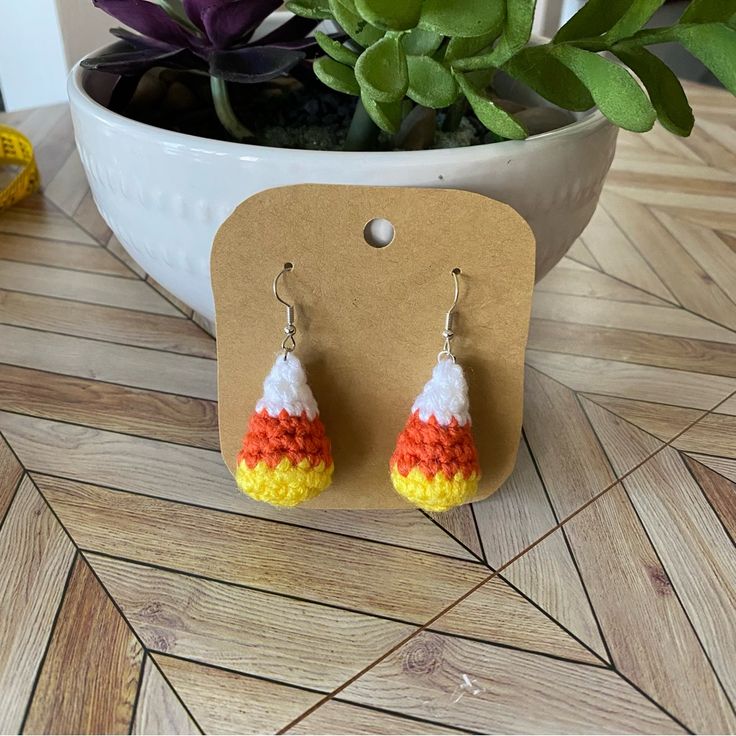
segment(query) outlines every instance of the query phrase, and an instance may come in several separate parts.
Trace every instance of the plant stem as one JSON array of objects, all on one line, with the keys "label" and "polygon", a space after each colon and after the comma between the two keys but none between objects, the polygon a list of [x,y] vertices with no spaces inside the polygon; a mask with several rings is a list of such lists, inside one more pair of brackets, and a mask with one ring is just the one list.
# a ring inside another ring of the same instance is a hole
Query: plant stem
[{"label": "plant stem", "polygon": [[368,114],[359,98],[351,122],[343,149],[347,151],[362,151],[371,150],[378,136],[378,128]]},{"label": "plant stem", "polygon": [[442,127],[445,132],[452,132],[457,131],[467,108],[467,99],[463,96],[462,96],[447,109],[445,118]]},{"label": "plant stem", "polygon": [[218,119],[231,136],[239,141],[254,137],[252,132],[239,121],[231,105],[226,82],[223,78],[211,76],[210,78],[211,90],[215,109]]}]

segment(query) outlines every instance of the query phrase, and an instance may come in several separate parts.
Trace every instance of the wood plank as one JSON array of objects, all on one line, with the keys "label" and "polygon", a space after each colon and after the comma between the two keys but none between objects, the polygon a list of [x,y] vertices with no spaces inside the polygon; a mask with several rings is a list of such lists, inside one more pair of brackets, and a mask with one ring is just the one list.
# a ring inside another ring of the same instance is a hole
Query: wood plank
[{"label": "wood plank", "polygon": [[0,529],[7,511],[15,495],[19,483],[23,474],[23,469],[20,463],[8,444],[1,435],[0,437]]},{"label": "wood plank", "polygon": [[496,576],[453,608],[430,626],[432,630],[503,645],[591,664],[602,664],[601,660],[567,633],[555,622],[518,593],[504,580]]},{"label": "wood plank", "polygon": [[100,246],[94,246],[10,235],[3,235],[0,239],[0,259],[103,274],[120,276],[126,278],[135,278],[135,274],[109,252]]},{"label": "wood plank", "polygon": [[631,242],[601,205],[599,206],[584,233],[583,239],[590,251],[594,253],[604,272],[646,292],[653,294],[667,301],[677,303],[676,299],[652,268],[644,259]]},{"label": "wood plank", "polygon": [[726,478],[736,482],[736,459],[726,458],[719,457],[694,453],[688,453],[691,457]]},{"label": "wood plank", "polygon": [[594,325],[538,319],[533,319],[530,325],[529,348],[548,352],[565,353],[612,360],[637,363],[665,368],[673,368],[693,372],[727,376],[736,379],[736,349],[735,345],[697,339],[683,338],[644,332],[602,327]]},{"label": "wood plank", "polygon": [[129,733],[144,651],[86,564],[81,558],[77,558],[43,666],[37,684],[24,728],[24,733]]},{"label": "wood plank", "polygon": [[142,681],[131,733],[140,736],[167,734],[198,734],[202,733],[185,709],[180,699],[162,675],[150,656],[146,656],[144,665]]},{"label": "wood plank", "polygon": [[736,720],[656,553],[648,539],[624,490],[619,484],[580,512],[566,524],[565,529],[616,668],[695,732],[730,732],[736,725]]},{"label": "wood plank", "polygon": [[0,216],[0,233],[20,235],[93,245],[97,244],[92,237],[40,195],[40,193],[27,198],[12,208],[4,211]]},{"label": "wood plank", "polygon": [[678,595],[729,697],[736,697],[736,672],[732,666],[736,643],[736,628],[732,619],[736,606],[736,569],[732,542],[676,450],[666,447],[661,452],[624,479],[623,483]]},{"label": "wood plank", "polygon": [[171,304],[180,312],[188,317],[192,317],[193,311],[191,308],[166,289],[149,275],[147,275],[144,280],[167,301]]},{"label": "wood plank", "polygon": [[337,736],[347,734],[363,735],[380,734],[387,736],[399,734],[420,736],[426,734],[452,734],[465,733],[444,725],[436,725],[424,720],[413,720],[393,714],[371,709],[332,699],[287,730],[288,734],[320,734]]},{"label": "wood plank", "polygon": [[0,648],[0,733],[20,733],[27,704],[33,690],[35,678],[43,658],[74,556],[74,547],[55,519],[29,479],[27,477],[21,484],[0,531],[0,594],[0,640],[4,644]]},{"label": "wood plank", "polygon": [[666,442],[670,440],[705,415],[699,410],[625,399],[618,397],[611,397],[592,394],[586,394],[585,398],[599,405],[630,423]]},{"label": "wood plank", "polygon": [[4,365],[0,373],[0,409],[112,431],[213,450],[219,450],[217,406],[214,402],[119,386],[112,384]]},{"label": "wood plank", "polygon": [[683,454],[683,459],[690,470],[702,491],[719,517],[725,528],[732,538],[736,540],[736,484],[689,457]]},{"label": "wood plank", "polygon": [[216,343],[190,321],[174,316],[162,315],[70,301],[12,291],[0,290],[0,321],[4,324],[66,334],[72,336],[82,337],[214,359],[216,355]]},{"label": "wood plank", "polygon": [[731,415],[736,415],[736,394],[730,397],[716,407],[718,413],[726,414]]},{"label": "wood plank", "polygon": [[112,233],[109,227],[100,214],[94,202],[91,192],[87,190],[79,205],[73,215],[73,220],[99,243],[104,244],[108,242]]},{"label": "wood plank", "polygon": [[[79,545],[85,549],[178,570],[282,594],[411,622],[424,622],[487,577],[485,569],[473,563],[375,543],[257,519],[185,506],[155,499],[47,477],[37,477],[46,496]],[[372,560],[373,575],[365,576],[365,560]]]},{"label": "wood plank", "polygon": [[736,416],[715,413],[711,413],[703,418],[674,441],[674,446],[678,448],[689,452],[702,453],[736,458]]},{"label": "wood plank", "polygon": [[181,315],[178,311],[144,282],[132,279],[98,274],[71,271],[40,265],[3,261],[0,265],[0,288],[94,304],[98,304],[158,314]]},{"label": "wood plank", "polygon": [[572,259],[593,269],[597,270],[601,268],[582,239],[577,239],[567,252],[567,256]]},{"label": "wood plank", "polygon": [[586,419],[583,410],[572,391],[535,370],[527,368],[525,381],[526,391],[524,426],[531,451],[536,459],[542,479],[546,487],[558,519],[563,520],[578,509],[596,494],[613,484],[616,478],[595,434]]},{"label": "wood plank", "polygon": [[154,350],[108,343],[4,325],[0,325],[0,361],[12,365],[152,390],[165,391],[208,400],[216,400],[216,362],[210,359],[162,352]]},{"label": "wood plank", "polygon": [[733,379],[712,375],[705,382],[701,374],[685,371],[612,361],[531,350],[527,352],[527,364],[576,391],[587,393],[597,393],[664,404],[676,401],[678,405],[692,408],[711,409],[731,393],[736,385]]},{"label": "wood plank", "polygon": [[[528,449],[526,442],[522,440],[514,471],[501,489],[486,500],[473,504],[489,565],[495,569],[502,567],[553,528],[557,521]],[[504,570],[504,576],[555,619],[583,641],[600,656],[606,656],[594,618],[562,532],[556,532]]]},{"label": "wood plank", "polygon": [[498,648],[482,643],[450,638],[434,633],[421,633],[342,691],[341,698],[420,718],[430,710],[434,720],[483,733],[682,733],[679,726],[611,670],[557,660],[528,653]]},{"label": "wood plank", "polygon": [[79,206],[88,188],[88,183],[79,154],[74,147],[66,160],[56,173],[53,178],[47,181],[44,188],[44,196],[58,207],[66,214],[71,216]]},{"label": "wood plank", "polygon": [[184,700],[206,733],[229,734],[257,733],[262,734],[277,732],[322,698],[321,694],[295,688],[161,655],[153,655],[176,690]]},{"label": "wood plank", "polygon": [[164,443],[88,428],[8,413],[0,413],[0,427],[29,468],[37,471],[70,477],[97,484],[114,484],[117,488],[187,503],[274,520],[464,559],[476,558],[419,512],[414,510],[378,511],[337,511],[298,509],[285,510],[254,501],[238,491],[219,453]]},{"label": "wood plank", "polygon": [[89,562],[148,649],[302,687],[328,692],[361,670],[414,631],[413,626],[234,586],[90,554]]},{"label": "wood plank", "polygon": [[472,510],[470,505],[464,505],[445,512],[426,512],[426,515],[432,519],[441,527],[471,550],[476,557],[483,560],[483,552]]},{"label": "wood plank", "polygon": [[672,306],[669,302],[599,271],[570,268],[561,263],[548,274],[535,286],[535,293],[545,292],[636,303],[663,306]]},{"label": "wood plank", "polygon": [[42,182],[50,182],[75,148],[73,128],[69,106],[64,105],[59,116],[46,136],[34,146],[36,159]]},{"label": "wood plank", "polygon": [[[627,188],[615,189],[606,193],[602,201],[610,215],[630,238],[684,307],[732,329],[736,328],[736,306],[708,274],[676,240],[644,204],[677,206],[680,201],[683,206],[703,209],[728,212],[733,211],[733,198],[710,195],[677,194],[670,192],[657,192],[655,196],[643,196],[651,190],[637,189],[632,193]],[[629,197],[621,194],[633,195],[639,201],[634,201]]]},{"label": "wood plank", "polygon": [[534,296],[532,314],[533,318],[562,322],[593,325],[606,328],[616,328],[633,332],[641,331],[679,337],[713,341],[732,344],[736,343],[736,334],[729,329],[713,323],[696,315],[673,306],[648,305],[537,291]]}]

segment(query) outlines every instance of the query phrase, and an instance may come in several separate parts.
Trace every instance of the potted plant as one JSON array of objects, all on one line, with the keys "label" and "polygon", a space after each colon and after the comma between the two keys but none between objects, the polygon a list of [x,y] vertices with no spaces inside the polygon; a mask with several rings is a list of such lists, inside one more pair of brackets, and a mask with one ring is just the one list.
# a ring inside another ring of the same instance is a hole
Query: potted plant
[{"label": "potted plant", "polygon": [[614,152],[617,128],[644,132],[657,121],[678,136],[691,133],[693,114],[677,77],[647,47],[677,41],[704,63],[732,92],[736,91],[735,0],[693,0],[675,25],[663,28],[644,27],[664,0],[590,0],[549,40],[531,39],[535,0],[293,0],[286,5],[292,14],[277,12],[280,0],[94,0],[95,4],[135,31],[113,30],[119,41],[82,61],[70,75],[69,91],[79,152],[101,213],[131,255],[158,281],[208,319],[215,315],[209,281],[209,251],[216,229],[238,202],[265,188],[302,182],[447,187],[471,190],[510,203],[530,222],[537,239],[537,277],[541,277],[560,259],[591,218]]}]

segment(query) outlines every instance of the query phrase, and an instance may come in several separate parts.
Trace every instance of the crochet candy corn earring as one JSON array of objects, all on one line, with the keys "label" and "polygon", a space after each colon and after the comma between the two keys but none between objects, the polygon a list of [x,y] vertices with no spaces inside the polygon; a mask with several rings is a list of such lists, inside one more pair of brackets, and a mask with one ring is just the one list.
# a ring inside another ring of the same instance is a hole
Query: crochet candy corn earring
[{"label": "crochet candy corn earring", "polygon": [[480,473],[476,449],[471,430],[467,383],[462,369],[452,351],[454,312],[458,302],[460,268],[451,271],[454,281],[455,293],[453,305],[447,313],[443,333],[444,345],[430,379],[414,403],[411,415],[399,437],[390,462],[391,480],[396,491],[413,505],[429,511],[443,511],[472,500],[477,490]]},{"label": "crochet candy corn earring", "polygon": [[281,346],[284,353],[279,355],[263,385],[263,396],[257,403],[249,422],[237,460],[236,481],[240,489],[254,499],[278,506],[292,507],[318,495],[330,485],[334,467],[331,455],[330,442],[320,419],[316,402],[299,359],[294,356],[296,328],[294,324],[295,307],[279,297],[278,282],[281,277],[293,269],[293,263],[287,263],[273,281],[273,292],[276,299],[286,307],[287,324],[284,328],[285,337]]}]

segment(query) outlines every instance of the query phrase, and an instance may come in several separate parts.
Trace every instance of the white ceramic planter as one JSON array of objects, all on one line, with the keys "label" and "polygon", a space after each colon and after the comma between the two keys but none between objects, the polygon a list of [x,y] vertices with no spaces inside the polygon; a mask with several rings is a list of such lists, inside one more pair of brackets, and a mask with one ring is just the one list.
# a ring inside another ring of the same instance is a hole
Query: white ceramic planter
[{"label": "white ceramic planter", "polygon": [[[555,265],[590,221],[614,153],[617,131],[599,112],[587,113],[570,126],[518,142],[514,141],[457,149],[404,152],[326,152],[279,149],[218,141],[166,131],[128,119],[105,108],[114,78],[105,74],[87,71],[76,65],[69,78],[69,95],[78,148],[95,200],[104,218],[130,255],[163,286],[209,320],[215,316],[209,273],[209,250],[218,227],[240,201],[264,189],[298,183],[324,183],[455,188],[477,192],[510,204],[531,224],[537,239],[537,279],[542,277]],[[262,248],[259,243],[243,242],[243,248]]]}]

